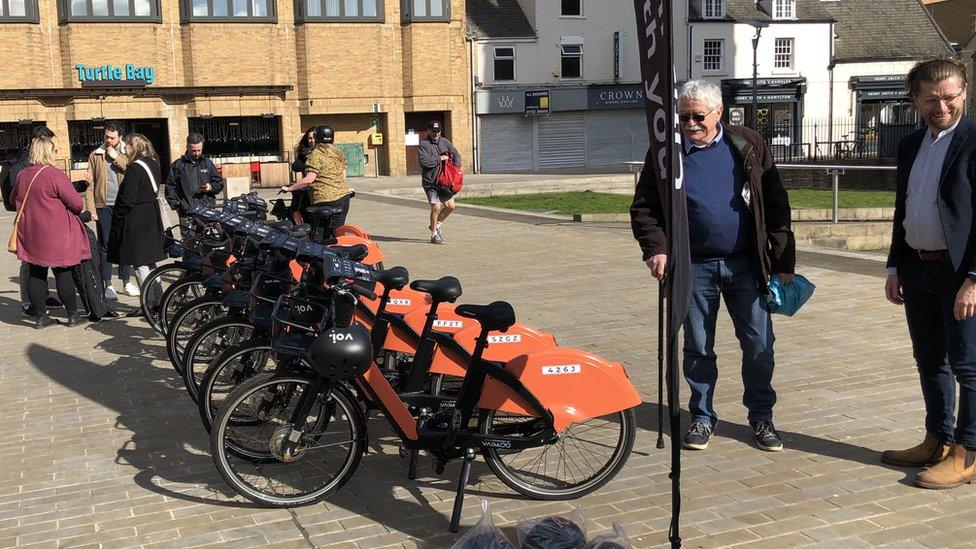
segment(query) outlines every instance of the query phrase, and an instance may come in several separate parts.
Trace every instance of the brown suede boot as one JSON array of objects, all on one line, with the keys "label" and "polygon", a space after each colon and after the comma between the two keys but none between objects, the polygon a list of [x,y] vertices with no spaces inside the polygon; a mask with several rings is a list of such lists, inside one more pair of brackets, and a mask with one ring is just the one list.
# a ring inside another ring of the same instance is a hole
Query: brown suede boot
[{"label": "brown suede boot", "polygon": [[960,444],[956,444],[947,458],[932,467],[921,472],[916,479],[916,485],[926,488],[935,489],[948,489],[976,481],[976,452],[970,451]]},{"label": "brown suede boot", "polygon": [[934,465],[940,462],[950,453],[951,447],[943,442],[930,432],[926,432],[925,439],[921,444],[906,450],[887,450],[882,453],[881,459],[883,463],[904,467],[921,467]]}]

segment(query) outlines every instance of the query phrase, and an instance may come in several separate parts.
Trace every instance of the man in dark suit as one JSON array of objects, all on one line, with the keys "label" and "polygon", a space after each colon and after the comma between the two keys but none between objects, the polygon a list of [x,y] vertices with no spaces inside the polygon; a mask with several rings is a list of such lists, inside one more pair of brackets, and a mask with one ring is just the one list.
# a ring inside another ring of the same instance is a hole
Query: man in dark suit
[{"label": "man in dark suit", "polygon": [[[976,480],[976,224],[974,207],[976,176],[976,125],[964,116],[968,78],[965,64],[948,58],[919,62],[906,77],[906,87],[928,126],[904,138],[899,147],[896,205],[885,292],[889,302],[904,305],[926,409],[924,442],[910,449],[885,451],[881,458],[885,462],[903,467],[931,467],[917,475],[916,484],[926,488],[946,489]],[[959,422],[954,418],[956,383],[959,387]]]}]

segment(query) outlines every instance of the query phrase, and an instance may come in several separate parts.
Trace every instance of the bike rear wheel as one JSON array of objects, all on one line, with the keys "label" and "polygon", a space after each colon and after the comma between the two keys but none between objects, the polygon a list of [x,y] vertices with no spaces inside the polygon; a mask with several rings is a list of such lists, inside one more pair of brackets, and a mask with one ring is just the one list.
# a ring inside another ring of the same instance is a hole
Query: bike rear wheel
[{"label": "bike rear wheel", "polygon": [[[515,491],[532,498],[544,500],[561,500],[578,498],[600,488],[615,476],[624,465],[633,447],[636,429],[634,408],[573,424],[558,435],[558,440],[553,444],[521,450],[486,448],[483,452],[487,464],[500,480]],[[526,432],[537,419],[493,410],[484,410],[479,420],[482,435],[515,436]]]},{"label": "bike rear wheel", "polygon": [[[313,374],[263,374],[246,382],[232,392],[216,417],[211,437],[211,454],[220,475],[235,491],[253,502],[272,507],[289,507],[315,503],[339,488],[352,476],[362,457],[367,440],[364,421],[354,397],[340,384],[327,393],[323,391],[316,395],[304,425],[296,427],[289,423],[293,411],[303,396],[310,390],[316,378]],[[241,448],[268,453],[268,458],[256,460],[240,455]],[[294,449],[289,449],[285,441],[295,437],[296,430],[299,434]],[[231,419],[250,416],[252,420],[240,425]]]},{"label": "bike rear wheel", "polygon": [[164,333],[159,316],[160,308],[164,292],[176,281],[185,276],[188,272],[186,268],[178,264],[166,264],[158,267],[152,271],[143,283],[140,289],[140,308],[144,316],[154,331],[158,333]]},{"label": "bike rear wheel", "polygon": [[183,360],[187,342],[191,339],[198,329],[215,318],[222,317],[226,314],[226,309],[222,305],[220,298],[212,296],[204,296],[186,303],[172,318],[167,334],[167,353],[176,371],[182,376],[184,371],[184,364]]},{"label": "bike rear wheel", "polygon": [[209,367],[217,357],[227,349],[239,344],[252,336],[254,328],[244,316],[235,314],[230,316],[217,318],[209,322],[196,331],[187,343],[183,356],[183,379],[188,393],[194,402],[198,402],[200,385]]}]

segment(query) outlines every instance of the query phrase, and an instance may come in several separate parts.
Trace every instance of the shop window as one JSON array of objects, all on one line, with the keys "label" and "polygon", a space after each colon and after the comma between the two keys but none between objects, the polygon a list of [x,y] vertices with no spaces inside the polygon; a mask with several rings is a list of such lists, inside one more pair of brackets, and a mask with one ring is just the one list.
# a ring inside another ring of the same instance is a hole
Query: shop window
[{"label": "shop window", "polygon": [[301,0],[300,9],[297,15],[297,20],[301,22],[306,21],[374,21],[382,22],[384,18],[384,7],[383,0]]},{"label": "shop window", "polygon": [[568,17],[583,17],[583,11],[582,0],[561,0],[561,16]]},{"label": "shop window", "polygon": [[[11,161],[19,157],[21,151],[27,144],[30,139],[33,130],[35,126],[44,126],[45,122],[25,120],[21,122],[0,122],[0,163]],[[64,155],[58,154],[59,157]]]},{"label": "shop window", "polygon": [[240,22],[276,22],[276,5],[275,0],[182,0],[181,7],[183,21],[215,21],[213,20]]},{"label": "shop window", "polygon": [[703,45],[703,72],[719,72],[723,71],[724,65],[724,39],[705,39]]},{"label": "shop window", "polygon": [[794,38],[778,38],[775,40],[774,57],[774,68],[782,70],[792,70],[794,67]]},{"label": "shop window", "polygon": [[102,22],[123,21],[146,21],[161,22],[160,0],[59,0],[59,16],[62,21],[98,21]]},{"label": "shop window", "polygon": [[495,47],[493,51],[493,81],[515,81],[515,47]]},{"label": "shop window", "polygon": [[0,22],[23,22],[38,23],[38,9],[37,0],[0,0]]},{"label": "shop window", "polygon": [[774,0],[773,13],[773,19],[796,19],[796,0]]},{"label": "shop window", "polygon": [[205,140],[204,151],[209,157],[218,158],[229,163],[267,160],[274,161],[281,159],[279,118],[271,116],[231,117],[189,118],[189,132],[202,134]]},{"label": "shop window", "polygon": [[565,44],[561,46],[561,66],[560,77],[565,79],[572,78],[582,78],[582,64],[583,50],[582,45],[573,45]]},{"label": "shop window", "polygon": [[406,21],[450,21],[450,0],[402,0],[402,7],[403,19]]},{"label": "shop window", "polygon": [[719,19],[725,17],[725,4],[724,0],[703,0],[703,12],[702,14],[704,19]]}]

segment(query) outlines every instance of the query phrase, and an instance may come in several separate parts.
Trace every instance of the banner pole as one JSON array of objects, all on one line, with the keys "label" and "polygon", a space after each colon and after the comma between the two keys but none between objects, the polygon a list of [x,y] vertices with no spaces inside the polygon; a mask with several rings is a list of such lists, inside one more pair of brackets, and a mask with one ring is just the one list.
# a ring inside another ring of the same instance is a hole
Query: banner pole
[{"label": "banner pole", "polygon": [[664,438],[663,440],[665,402],[664,397],[664,367],[665,345],[664,329],[665,319],[665,283],[660,281],[658,291],[658,436],[656,446],[659,450],[665,448]]}]

